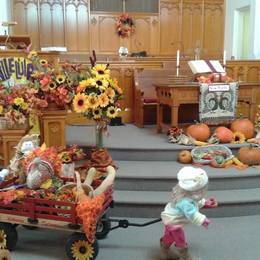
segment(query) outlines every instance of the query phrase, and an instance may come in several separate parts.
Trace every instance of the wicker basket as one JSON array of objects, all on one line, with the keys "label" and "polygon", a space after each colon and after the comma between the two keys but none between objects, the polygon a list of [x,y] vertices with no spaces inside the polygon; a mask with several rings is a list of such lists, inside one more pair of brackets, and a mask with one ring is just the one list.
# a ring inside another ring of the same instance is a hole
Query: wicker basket
[{"label": "wicker basket", "polygon": [[213,160],[211,159],[202,159],[202,157],[206,154],[211,153],[213,154],[218,152],[226,154],[225,159],[226,160],[228,160],[232,158],[232,152],[229,148],[224,145],[207,145],[209,146],[197,147],[193,149],[192,149],[191,153],[193,160],[195,163],[204,164],[208,164]]},{"label": "wicker basket", "polygon": [[29,127],[29,120],[26,120],[25,123],[21,124],[17,123],[13,123],[9,120],[7,120],[7,127],[5,128],[9,129],[13,129],[11,130],[18,129],[28,129]]},{"label": "wicker basket", "polygon": [[6,129],[7,129],[7,124],[8,126],[7,119],[4,117],[0,117],[0,128],[1,130]]}]

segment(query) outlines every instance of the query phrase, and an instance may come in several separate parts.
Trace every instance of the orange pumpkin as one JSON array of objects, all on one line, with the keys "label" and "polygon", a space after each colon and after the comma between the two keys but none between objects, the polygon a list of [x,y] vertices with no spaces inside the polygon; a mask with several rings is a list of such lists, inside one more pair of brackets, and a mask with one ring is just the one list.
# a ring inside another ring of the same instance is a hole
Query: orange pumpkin
[{"label": "orange pumpkin", "polygon": [[250,147],[246,146],[248,147],[241,147],[238,152],[238,159],[243,163],[247,165],[256,165],[260,164],[260,148],[258,147]]},{"label": "orange pumpkin", "polygon": [[186,130],[186,134],[194,138],[195,140],[204,142],[208,140],[211,134],[210,131],[210,129],[206,124],[202,123],[198,123],[196,124],[190,125]]},{"label": "orange pumpkin", "polygon": [[234,120],[231,125],[231,130],[234,132],[240,132],[244,134],[246,139],[253,138],[255,134],[255,130],[254,125],[249,119],[245,118],[239,118],[235,120]]},{"label": "orange pumpkin", "polygon": [[219,126],[221,127],[217,127],[214,132],[220,143],[230,143],[233,139],[233,132],[229,129],[223,126]]},{"label": "orange pumpkin", "polygon": [[178,156],[178,161],[181,163],[188,164],[192,162],[192,159],[191,152],[187,150],[184,150],[180,152]]}]

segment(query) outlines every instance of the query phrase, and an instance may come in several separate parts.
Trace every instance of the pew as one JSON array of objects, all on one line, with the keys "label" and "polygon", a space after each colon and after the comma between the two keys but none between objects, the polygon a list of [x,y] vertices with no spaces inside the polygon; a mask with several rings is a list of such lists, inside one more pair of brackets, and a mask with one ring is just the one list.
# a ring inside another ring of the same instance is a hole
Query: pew
[{"label": "pew", "polygon": [[170,76],[173,75],[173,70],[167,69],[135,69],[134,72],[134,123],[136,126],[141,128],[144,127],[144,124],[156,124],[156,112],[157,100],[155,88],[155,84],[163,83],[168,85]]}]

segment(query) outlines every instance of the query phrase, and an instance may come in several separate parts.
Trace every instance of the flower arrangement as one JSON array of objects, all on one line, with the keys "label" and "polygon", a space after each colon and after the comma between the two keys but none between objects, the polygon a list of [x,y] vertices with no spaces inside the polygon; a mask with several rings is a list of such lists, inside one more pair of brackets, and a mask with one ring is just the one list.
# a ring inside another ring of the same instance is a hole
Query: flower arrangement
[{"label": "flower arrangement", "polygon": [[62,67],[55,69],[49,64],[47,60],[41,59],[35,51],[29,53],[28,57],[32,62],[34,66],[34,71],[30,78],[32,82],[31,87],[36,90],[36,96],[41,99],[45,101],[45,103],[41,103],[41,108],[47,107],[54,103],[58,107],[63,109],[70,104],[73,98],[75,91],[75,78],[78,72],[73,66],[66,64]]},{"label": "flower arrangement", "polygon": [[35,96],[36,90],[28,88],[27,86],[17,87],[2,87],[0,90],[0,115],[4,116],[7,119],[11,126],[17,123],[20,124],[25,124],[28,117],[30,113],[33,113],[33,107],[41,105],[43,101]]},{"label": "flower arrangement", "polygon": [[116,22],[116,26],[117,32],[118,35],[123,38],[128,38],[134,31],[134,23],[133,19],[128,15],[130,14],[125,13],[121,15],[120,15]]},{"label": "flower arrangement", "polygon": [[72,145],[65,149],[63,149],[59,152],[59,156],[62,162],[63,163],[68,164],[66,163],[70,163],[81,160],[84,158],[85,154],[81,148],[80,147],[79,149],[77,145]]},{"label": "flower arrangement", "polygon": [[[117,117],[120,110],[120,105],[118,101],[122,98],[122,89],[120,88],[116,79],[112,79],[110,75],[109,64],[96,64],[96,56],[93,50],[93,57],[94,58],[90,57],[91,63],[91,67],[88,74],[83,78],[81,80],[76,90],[76,93],[73,99],[72,104],[73,109],[75,112],[84,114],[88,119],[95,120],[98,128],[99,138],[101,140],[102,131],[106,131],[106,127],[109,121],[113,118]],[[98,145],[101,149],[102,144]]]}]

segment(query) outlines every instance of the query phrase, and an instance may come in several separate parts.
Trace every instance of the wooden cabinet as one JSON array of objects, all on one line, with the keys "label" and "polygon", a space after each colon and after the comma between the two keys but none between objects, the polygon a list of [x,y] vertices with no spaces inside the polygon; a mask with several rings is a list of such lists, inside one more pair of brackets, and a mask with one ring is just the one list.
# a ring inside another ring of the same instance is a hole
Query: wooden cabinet
[{"label": "wooden cabinet", "polygon": [[8,130],[0,130],[0,146],[1,164],[2,166],[6,166],[10,164],[9,163],[10,160],[13,156],[15,152],[15,147],[23,136],[25,135],[27,130],[26,129],[10,130],[12,129]]}]

